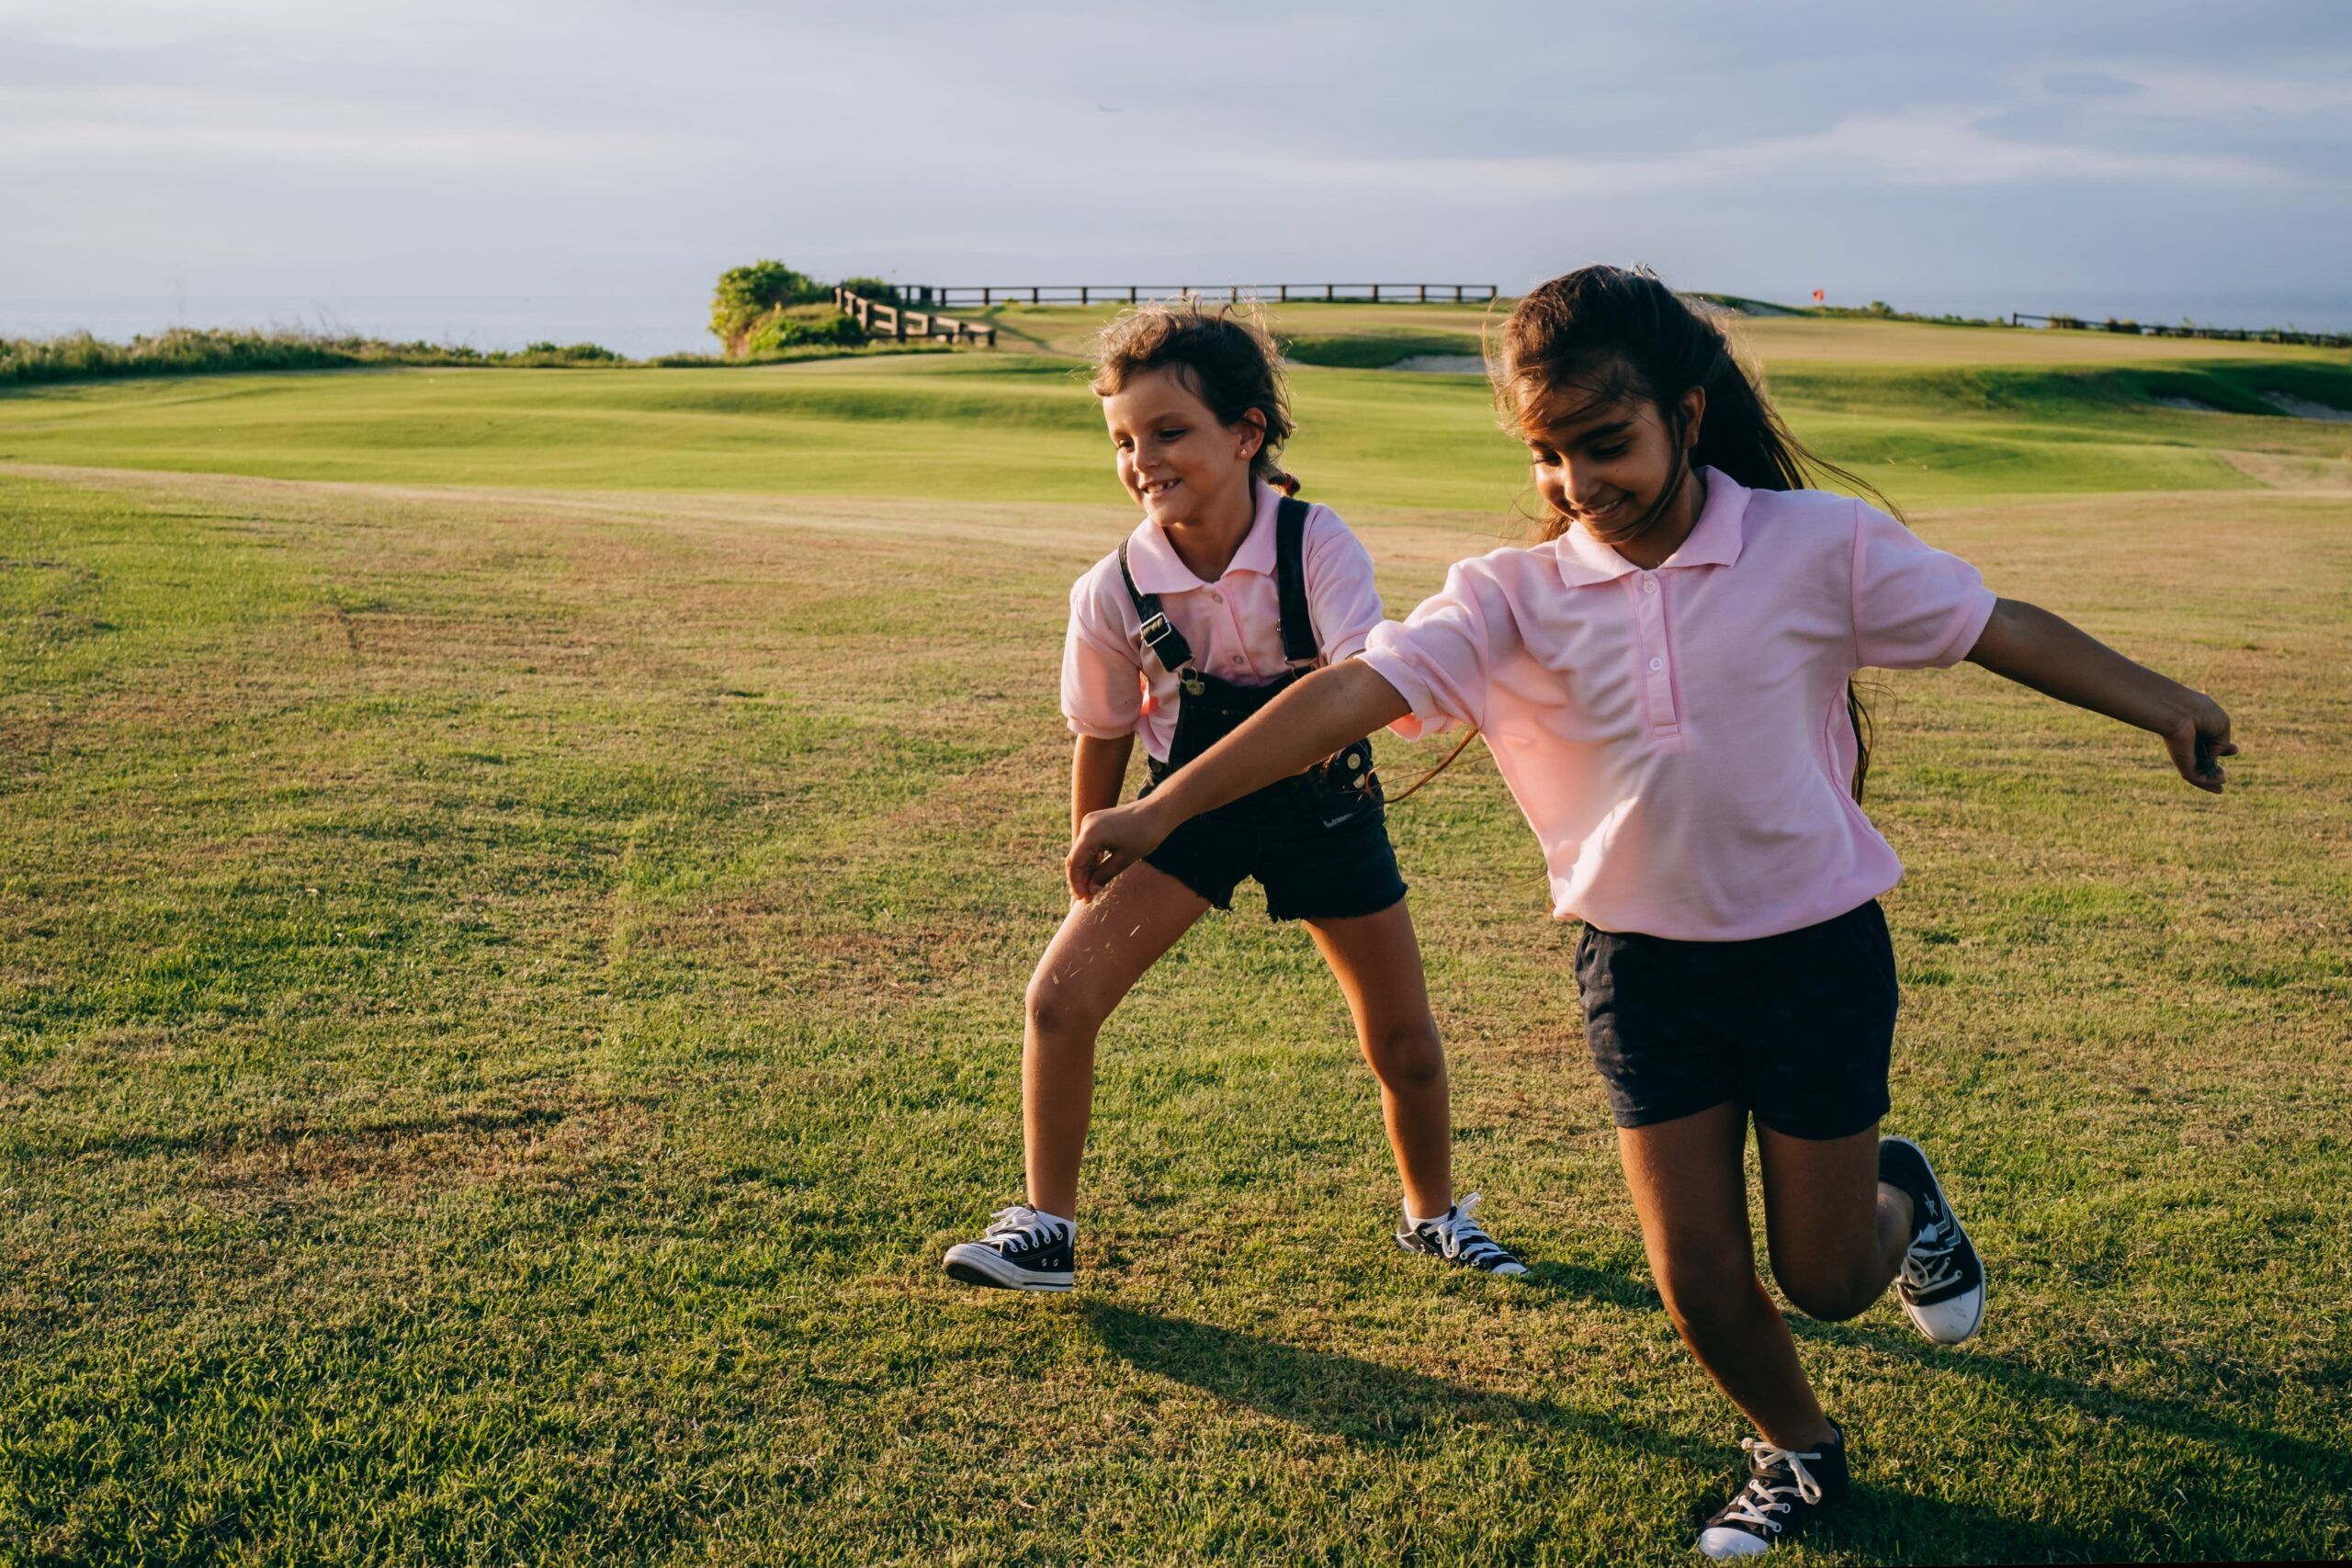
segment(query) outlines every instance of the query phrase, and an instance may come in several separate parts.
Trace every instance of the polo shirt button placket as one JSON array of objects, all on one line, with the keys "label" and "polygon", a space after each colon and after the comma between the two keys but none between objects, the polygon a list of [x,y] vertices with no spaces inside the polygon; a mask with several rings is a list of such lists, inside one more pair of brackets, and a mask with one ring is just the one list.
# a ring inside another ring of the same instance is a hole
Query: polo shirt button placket
[{"label": "polo shirt button placket", "polygon": [[1635,607],[1640,641],[1644,649],[1664,650],[1648,654],[1645,661],[1647,673],[1645,693],[1652,736],[1668,741],[1679,739],[1679,723],[1674,702],[1671,675],[1667,663],[1672,649],[1664,623],[1659,579],[1654,571],[1639,572],[1641,586]]}]

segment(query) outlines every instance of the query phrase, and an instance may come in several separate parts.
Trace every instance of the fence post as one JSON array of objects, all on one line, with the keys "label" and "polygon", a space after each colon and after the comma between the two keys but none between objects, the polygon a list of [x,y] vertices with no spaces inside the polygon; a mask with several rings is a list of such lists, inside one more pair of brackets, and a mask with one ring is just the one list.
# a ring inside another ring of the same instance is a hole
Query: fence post
[{"label": "fence post", "polygon": [[1327,283],[1324,292],[1324,297],[1327,302],[1331,301],[1335,297],[1334,292],[1335,285]]}]

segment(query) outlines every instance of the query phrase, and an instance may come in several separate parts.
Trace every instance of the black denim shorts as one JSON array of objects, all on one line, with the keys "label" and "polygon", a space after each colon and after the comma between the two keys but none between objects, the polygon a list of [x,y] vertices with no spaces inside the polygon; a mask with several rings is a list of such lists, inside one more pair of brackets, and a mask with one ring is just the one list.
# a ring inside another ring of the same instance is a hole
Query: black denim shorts
[{"label": "black denim shorts", "polygon": [[1730,1101],[1747,1109],[1759,1123],[1792,1137],[1826,1140],[1860,1133],[1883,1118],[1890,1105],[1887,1077],[1899,995],[1891,942],[1882,908],[1874,899],[1843,915],[1797,931],[1744,942],[1689,942],[1587,928],[1577,949],[1576,966],[1589,1048],[1606,1086],[1616,1124],[1634,1128],[1671,1120]]},{"label": "black denim shorts", "polygon": [[[1245,877],[1254,877],[1264,888],[1269,916],[1275,920],[1345,919],[1377,913],[1396,904],[1408,894],[1385,828],[1384,805],[1371,796],[1344,819],[1327,824],[1325,806],[1303,779],[1290,778],[1183,823],[1144,860],[1222,909],[1230,909],[1233,892]],[[1167,769],[1155,760],[1146,795],[1166,776]]]}]

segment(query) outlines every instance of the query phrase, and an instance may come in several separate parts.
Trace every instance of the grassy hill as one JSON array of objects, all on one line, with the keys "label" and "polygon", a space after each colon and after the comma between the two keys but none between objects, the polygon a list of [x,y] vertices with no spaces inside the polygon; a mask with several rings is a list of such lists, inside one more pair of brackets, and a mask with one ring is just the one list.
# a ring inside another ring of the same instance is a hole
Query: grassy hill
[{"label": "grassy hill", "polygon": [[[1080,365],[1060,354],[1003,354],[822,362],[736,370],[515,371],[424,369],[146,380],[0,395],[0,459],[339,480],[990,500],[1117,501]],[[2266,389],[2352,409],[2352,363],[2342,355],[2056,333],[1768,319],[1745,326],[1792,424],[1827,457],[1918,501],[1982,495],[2249,487],[2290,471],[2343,483],[2352,436],[2344,427],[2287,416],[2260,398]],[[1291,453],[1317,495],[1348,508],[1504,510],[1519,491],[1522,463],[1494,424],[1481,378],[1299,367],[1294,376],[1302,432]],[[1275,323],[1360,349],[1390,321],[1410,322],[1399,343],[1419,353],[1453,330],[1475,350],[1469,310],[1322,306],[1295,308]],[[1040,343],[1065,346],[1106,312],[1044,308],[1001,314],[1034,319]],[[2227,412],[2203,414],[2162,405],[2157,397],[2190,400]],[[1986,350],[2012,345],[2018,359],[1989,362]],[[2222,347],[2232,354],[2150,352]]]},{"label": "grassy hill", "polygon": [[[976,1297],[937,1274],[936,1253],[1018,1194],[1019,996],[1063,896],[1067,750],[1054,687],[1068,581],[1127,526],[1090,399],[1052,341],[1032,353],[707,372],[376,371],[83,386],[0,396],[0,1561],[42,1562],[1675,1562],[1735,1464],[1739,1424],[1676,1345],[1649,1282],[1532,843],[1479,751],[1393,818],[1451,1053],[1461,1177],[1535,1269],[1522,1286],[1434,1274],[1387,1242],[1395,1181],[1339,997],[1305,940],[1243,908],[1190,935],[1105,1031],[1076,1294]],[[1986,1332],[1959,1351],[1927,1347],[1889,1305],[1799,1341],[1858,1447],[1858,1504],[1790,1563],[2344,1557],[2352,1451],[2347,1018],[2352,895],[2352,429],[2266,413],[2265,390],[2352,407],[2337,360],[1859,322],[1779,341],[1755,333],[1801,432],[1887,482],[1930,539],[2229,704],[2246,748],[2221,800],[2188,791],[2148,741],[1968,670],[1885,678],[1871,807],[1909,868],[1888,905],[1905,989],[1893,1124],[1928,1142],[1994,1272]],[[1396,611],[1501,530],[1521,475],[1474,378],[1302,367],[1297,467],[1364,527]],[[1391,780],[1413,777],[1437,749],[1381,742]]]}]

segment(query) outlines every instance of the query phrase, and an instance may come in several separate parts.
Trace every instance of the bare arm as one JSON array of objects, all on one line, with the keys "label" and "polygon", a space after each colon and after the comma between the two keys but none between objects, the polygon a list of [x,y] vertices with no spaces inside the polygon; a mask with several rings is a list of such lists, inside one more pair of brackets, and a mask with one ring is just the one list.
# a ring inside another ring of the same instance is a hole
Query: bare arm
[{"label": "bare arm", "polygon": [[1404,697],[1371,667],[1352,659],[1317,672],[1291,688],[1194,761],[1174,773],[1146,799],[1094,813],[1080,819],[1066,868],[1073,896],[1087,900],[1128,865],[1154,849],[1182,822],[1291,775],[1411,711]]},{"label": "bare arm", "polygon": [[1071,775],[1071,831],[1076,836],[1088,815],[1117,804],[1134,742],[1133,734],[1108,739],[1080,735],[1074,747]]},{"label": "bare arm", "polygon": [[2217,759],[2237,753],[2227,714],[2213,700],[2122,656],[2059,616],[2022,602],[2002,598],[1968,657],[1969,660],[2045,694],[2161,736],[2179,773],[2193,785],[2217,794],[2222,791],[2226,776]]}]

